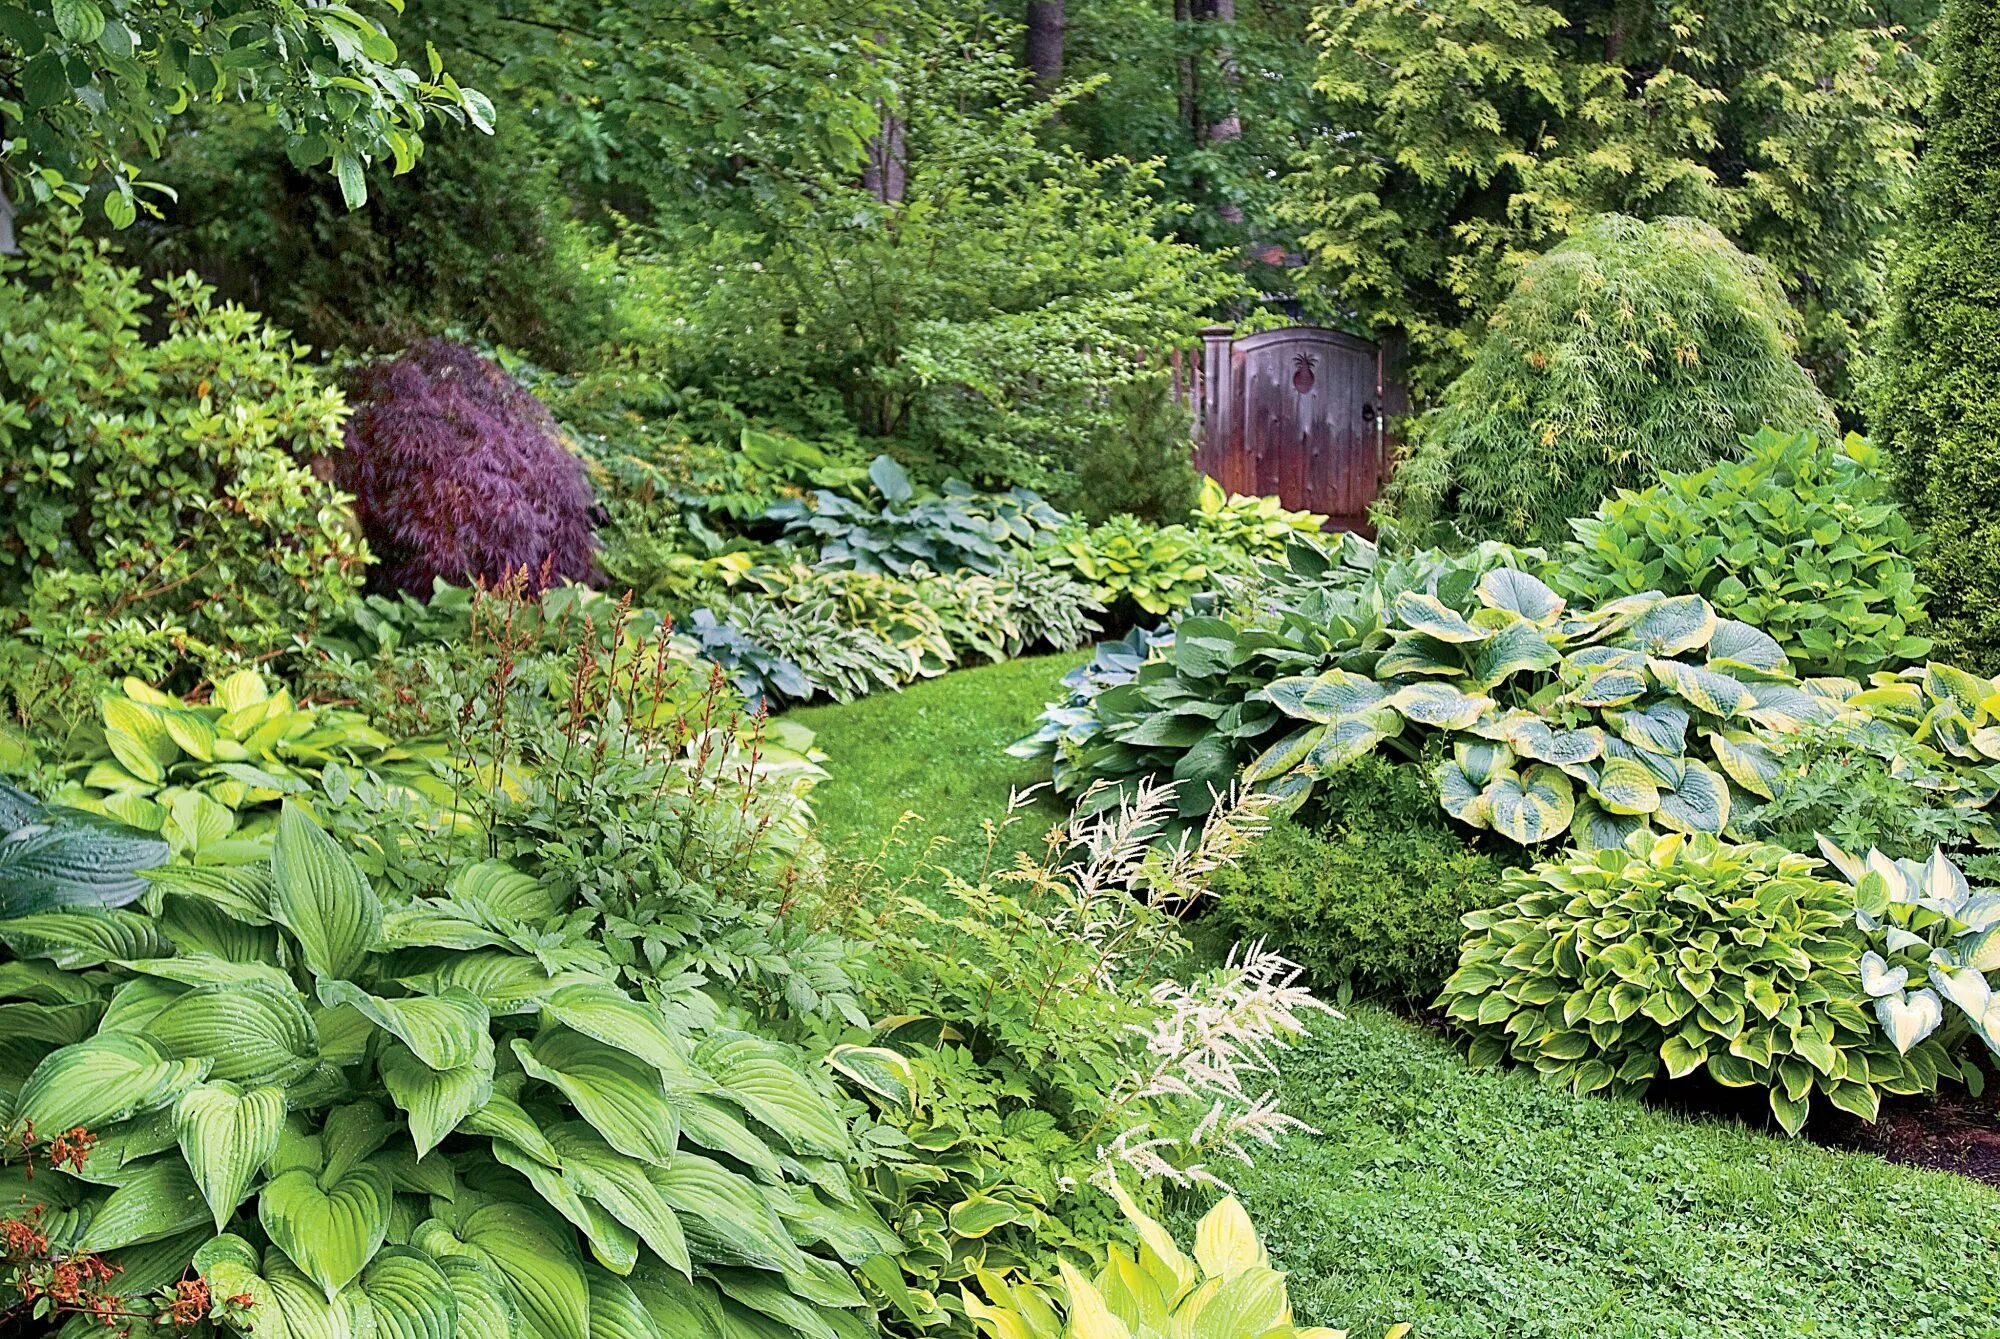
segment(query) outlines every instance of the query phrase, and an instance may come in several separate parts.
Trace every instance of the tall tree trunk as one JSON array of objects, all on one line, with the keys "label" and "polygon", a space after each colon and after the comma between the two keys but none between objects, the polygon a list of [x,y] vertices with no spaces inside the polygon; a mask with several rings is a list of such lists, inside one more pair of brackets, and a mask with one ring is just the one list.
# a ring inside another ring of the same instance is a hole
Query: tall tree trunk
[{"label": "tall tree trunk", "polygon": [[[1220,97],[1205,123],[1198,121],[1202,114],[1196,98],[1194,113],[1197,120],[1193,127],[1200,141],[1212,145],[1238,141],[1242,135],[1242,125],[1235,97],[1240,77],[1231,49],[1227,44],[1217,47],[1215,59],[1220,75],[1219,81]],[[1196,21],[1233,25],[1236,18],[1236,0],[1194,0]],[[1227,224],[1240,225],[1244,217],[1240,207],[1232,202],[1223,202],[1216,206],[1217,215]]]},{"label": "tall tree trunk", "polygon": [[1063,74],[1066,21],[1065,0],[1029,0],[1026,9],[1027,30],[1026,41],[1027,63],[1037,94],[1046,99],[1060,86]]},{"label": "tall tree trunk", "polygon": [[13,223],[15,211],[10,199],[5,192],[4,185],[0,185],[0,254],[15,254],[18,250]]},{"label": "tall tree trunk", "polygon": [[868,160],[863,172],[863,187],[885,204],[898,204],[904,200],[907,187],[907,158],[903,120],[885,107],[881,111],[881,128],[868,147]]}]

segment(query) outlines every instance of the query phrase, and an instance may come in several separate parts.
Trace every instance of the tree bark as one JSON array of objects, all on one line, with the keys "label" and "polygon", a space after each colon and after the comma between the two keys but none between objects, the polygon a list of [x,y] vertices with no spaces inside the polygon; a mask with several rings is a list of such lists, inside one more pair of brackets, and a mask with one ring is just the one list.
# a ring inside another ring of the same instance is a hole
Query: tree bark
[{"label": "tree bark", "polygon": [[4,184],[0,184],[0,254],[16,254],[18,250],[14,227],[15,210],[4,188]]},{"label": "tree bark", "polygon": [[[1216,57],[1221,97],[1212,119],[1196,128],[1201,140],[1211,145],[1238,141],[1242,136],[1242,125],[1236,99],[1236,93],[1240,76],[1230,47],[1225,44],[1217,48]],[[1233,25],[1236,18],[1236,0],[1195,0],[1196,16],[1200,21]],[[1241,208],[1232,202],[1217,204],[1217,214],[1226,224],[1241,224],[1244,218]]]},{"label": "tree bark", "polygon": [[868,161],[863,173],[863,187],[885,204],[899,204],[904,200],[907,188],[907,154],[905,145],[903,120],[884,107],[880,130],[868,146]]},{"label": "tree bark", "polygon": [[1036,92],[1042,98],[1048,98],[1062,83],[1066,26],[1065,0],[1029,0],[1026,9],[1027,30],[1026,41],[1027,63]]}]

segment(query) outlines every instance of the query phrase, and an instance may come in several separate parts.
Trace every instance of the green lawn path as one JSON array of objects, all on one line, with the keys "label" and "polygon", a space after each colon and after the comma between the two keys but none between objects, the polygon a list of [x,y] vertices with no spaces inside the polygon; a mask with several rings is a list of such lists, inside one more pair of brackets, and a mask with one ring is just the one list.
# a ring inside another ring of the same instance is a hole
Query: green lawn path
[{"label": "green lawn path", "polygon": [[[1343,1021],[1326,1020],[1288,1059],[1282,1083],[1285,1109],[1321,1130],[1261,1154],[1255,1167],[1226,1169],[1290,1280],[1301,1320],[1350,1328],[1363,1339],[1400,1320],[1414,1323],[1414,1339],[1904,1339],[2000,1339],[2000,1193],[1954,1177],[1911,1170],[1717,1122],[1688,1122],[1630,1102],[1575,1098],[1524,1073],[1472,1072],[1448,1041],[1374,1007],[1356,1006]],[[960,671],[899,693],[796,714],[818,731],[834,777],[814,793],[828,840],[873,849],[906,809],[925,815],[925,831],[952,838],[951,863],[975,870],[985,845],[978,823],[1004,808],[1008,790],[1042,778],[1000,750],[1027,727],[1074,656]],[[1012,842],[1038,835],[1052,809],[1009,832]],[[909,846],[894,854],[896,873],[918,858]]]}]

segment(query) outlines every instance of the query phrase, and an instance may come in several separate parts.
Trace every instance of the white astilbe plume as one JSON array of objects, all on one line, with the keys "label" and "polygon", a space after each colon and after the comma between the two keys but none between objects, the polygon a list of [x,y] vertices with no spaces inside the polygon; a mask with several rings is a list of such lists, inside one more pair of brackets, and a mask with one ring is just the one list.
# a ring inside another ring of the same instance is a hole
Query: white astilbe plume
[{"label": "white astilbe plume", "polygon": [[[1150,1026],[1132,1029],[1145,1039],[1140,1065],[1113,1092],[1102,1127],[1129,1118],[1098,1151],[1100,1166],[1092,1180],[1104,1185],[1124,1170],[1144,1179],[1228,1187],[1206,1168],[1203,1157],[1216,1149],[1248,1165],[1253,1143],[1272,1147],[1286,1131],[1318,1132],[1279,1109],[1275,1092],[1254,1077],[1276,1075],[1276,1055],[1306,1030],[1305,1014],[1315,1011],[1340,1016],[1298,983],[1299,967],[1259,942],[1233,952],[1220,975],[1190,987],[1170,979],[1156,983],[1149,995],[1162,1012]],[[1204,1112],[1185,1137],[1156,1135],[1144,1113],[1161,1103]]]}]

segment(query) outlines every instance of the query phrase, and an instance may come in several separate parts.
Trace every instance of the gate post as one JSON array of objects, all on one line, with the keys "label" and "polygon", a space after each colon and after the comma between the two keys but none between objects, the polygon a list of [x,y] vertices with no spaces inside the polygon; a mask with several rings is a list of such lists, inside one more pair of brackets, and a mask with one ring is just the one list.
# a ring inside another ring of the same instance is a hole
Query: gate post
[{"label": "gate post", "polygon": [[1230,358],[1233,328],[1226,325],[1215,325],[1202,329],[1203,355],[1204,409],[1198,467],[1211,477],[1218,477],[1229,438],[1229,419],[1233,404],[1230,369]]}]

